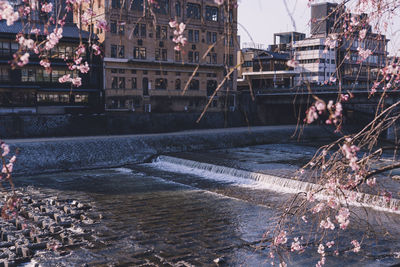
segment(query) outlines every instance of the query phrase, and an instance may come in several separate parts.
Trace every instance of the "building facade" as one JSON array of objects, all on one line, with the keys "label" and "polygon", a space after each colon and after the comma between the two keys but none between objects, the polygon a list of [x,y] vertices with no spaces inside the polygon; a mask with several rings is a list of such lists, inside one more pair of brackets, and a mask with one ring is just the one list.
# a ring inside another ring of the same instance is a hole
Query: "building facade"
[{"label": "building facade", "polygon": [[[0,23],[0,114],[18,113],[27,114],[54,114],[96,112],[102,111],[101,84],[101,68],[100,59],[95,57],[89,57],[88,51],[83,59],[87,60],[91,69],[88,73],[78,75],[82,78],[82,86],[77,88],[72,87],[71,83],[60,83],[59,78],[66,74],[72,74],[64,60],[65,57],[72,58],[82,39],[85,44],[89,36],[87,32],[80,32],[78,28],[72,23],[72,20],[67,20],[63,30],[63,37],[57,45],[49,52],[48,57],[51,58],[51,71],[46,71],[39,63],[41,59],[38,55],[30,51],[29,63],[22,67],[12,67],[9,62],[13,60],[13,55],[21,48],[16,40],[16,35],[23,32],[30,32],[32,25],[43,32],[44,24],[38,20],[30,24],[19,21],[10,26],[6,26],[6,21],[2,20]],[[46,35],[40,33],[37,37],[39,41],[45,40]],[[52,31],[52,25],[47,30]]]},{"label": "building facade", "polygon": [[[140,0],[127,1],[119,0],[107,0],[94,3],[92,9],[109,23],[109,31],[104,32],[93,27],[104,47],[104,59],[103,68],[104,76],[105,106],[107,111],[165,112],[202,111],[214,91],[223,80],[225,76],[236,64],[237,13],[236,8],[229,9],[225,6],[217,6],[213,0],[193,0],[189,1],[167,0],[158,0],[153,6],[147,6],[148,1]],[[234,109],[234,94],[236,90],[236,71],[221,88],[209,107],[209,111],[218,111],[228,107]],[[186,24],[184,35],[187,39],[188,43],[179,51],[174,50],[173,33],[174,29],[170,28],[169,23],[172,19]]]},{"label": "building facade", "polygon": [[244,48],[237,54],[242,63],[238,70],[238,91],[243,92],[249,91],[250,89],[254,92],[265,90],[273,90],[277,88],[290,88],[294,86],[294,81],[296,74],[295,70],[287,65],[287,63],[290,59],[290,53],[286,52],[273,52],[268,50],[249,48]]}]

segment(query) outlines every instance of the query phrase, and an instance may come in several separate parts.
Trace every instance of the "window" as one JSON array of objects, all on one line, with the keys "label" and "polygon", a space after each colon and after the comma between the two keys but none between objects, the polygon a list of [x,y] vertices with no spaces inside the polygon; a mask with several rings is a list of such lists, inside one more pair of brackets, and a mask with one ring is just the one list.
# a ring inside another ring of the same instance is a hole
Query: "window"
[{"label": "window", "polygon": [[8,42],[0,42],[0,55],[5,56],[9,56],[10,54],[10,43]]},{"label": "window", "polygon": [[112,8],[121,8],[121,4],[120,0],[112,0],[112,1],[111,5],[112,3]]},{"label": "window", "polygon": [[206,6],[206,20],[209,21],[216,21],[214,22],[218,21],[218,7],[210,6]]},{"label": "window", "polygon": [[166,40],[167,38],[168,29],[167,26],[157,26],[156,29],[156,38],[159,39]]},{"label": "window", "polygon": [[176,90],[180,90],[181,88],[181,80],[180,79],[176,79],[175,84],[175,88]]},{"label": "window", "polygon": [[118,45],[111,45],[111,57],[117,57]]},{"label": "window", "polygon": [[199,90],[199,80],[193,79],[192,79],[189,85],[189,90]]},{"label": "window", "polygon": [[87,103],[88,101],[88,95],[86,94],[76,94],[74,97],[75,104],[76,103]]},{"label": "window", "polygon": [[198,43],[199,41],[199,30],[188,30],[188,41],[191,42]]},{"label": "window", "polygon": [[155,80],[155,89],[163,89],[163,90],[167,89],[167,79],[161,78],[159,78]]},{"label": "window", "polygon": [[137,37],[141,37],[145,38],[146,36],[146,24],[136,24],[134,30],[134,36]]},{"label": "window", "polygon": [[189,51],[188,54],[188,61],[191,63],[198,63],[199,61],[199,52],[195,51],[195,52],[193,51]]},{"label": "window", "polygon": [[206,60],[208,64],[217,64],[217,54],[215,53],[211,53],[211,52],[207,54]]},{"label": "window", "polygon": [[182,16],[181,15],[181,5],[179,1],[178,0],[175,4],[175,15],[178,17]]},{"label": "window", "polygon": [[118,46],[118,57],[120,58],[124,58],[124,46]]},{"label": "window", "polygon": [[201,6],[198,4],[191,3],[187,3],[186,14],[187,18],[198,19],[202,18],[201,17]]},{"label": "window", "polygon": [[11,53],[13,53],[13,54],[17,52],[19,48],[19,44],[17,43],[11,43]]},{"label": "window", "polygon": [[146,24],[141,24],[141,31],[140,29],[141,33],[140,36],[142,37],[146,37]]},{"label": "window", "polygon": [[137,79],[138,78],[134,77],[132,79],[132,89],[137,89]]},{"label": "window", "polygon": [[169,6],[169,0],[156,0],[156,3],[154,5],[154,9],[155,13],[162,14],[168,14]]},{"label": "window", "polygon": [[117,31],[117,23],[115,21],[111,21],[110,26],[110,32],[112,33],[116,33]]},{"label": "window", "polygon": [[118,34],[123,35],[124,35],[125,31],[125,22],[119,22],[118,25]]},{"label": "window", "polygon": [[35,69],[27,68],[25,68],[21,70],[21,81],[24,82],[34,82],[35,80]]},{"label": "window", "polygon": [[118,87],[118,77],[112,77],[112,81],[111,86],[112,89],[117,89]]},{"label": "window", "polygon": [[118,88],[123,89],[125,89],[125,77],[118,77]]},{"label": "window", "polygon": [[234,58],[232,54],[228,54],[230,55],[224,55],[224,63],[228,65],[229,66],[233,66],[234,64]]},{"label": "window", "polygon": [[215,32],[207,32],[206,37],[206,39],[208,44],[212,44],[217,42],[217,33]]},{"label": "window", "polygon": [[144,0],[131,0],[131,10],[138,11],[143,11],[144,5]]},{"label": "window", "polygon": [[9,73],[9,68],[2,68],[4,67],[0,68],[0,81],[9,81],[10,78]]},{"label": "window", "polygon": [[137,59],[146,59],[146,48],[142,47],[135,47],[134,50],[134,58]]},{"label": "window", "polygon": [[217,81],[213,80],[207,80],[207,96],[211,96],[213,94],[217,87],[218,86]]},{"label": "window", "polygon": [[176,51],[175,49],[175,61],[182,61],[182,56],[181,51]]}]

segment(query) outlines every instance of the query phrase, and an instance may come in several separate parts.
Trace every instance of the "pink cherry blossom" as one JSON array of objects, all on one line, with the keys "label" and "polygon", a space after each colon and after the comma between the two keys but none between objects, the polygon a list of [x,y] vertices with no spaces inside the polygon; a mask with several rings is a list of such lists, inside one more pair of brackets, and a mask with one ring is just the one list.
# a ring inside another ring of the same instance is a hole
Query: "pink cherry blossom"
[{"label": "pink cherry blossom", "polygon": [[351,243],[354,247],[352,250],[353,252],[358,253],[360,251],[361,247],[358,241],[356,240],[352,240]]},{"label": "pink cherry blossom", "polygon": [[281,231],[274,239],[274,245],[277,246],[283,244],[285,244],[287,241],[287,236],[286,238],[287,232],[285,231]]},{"label": "pink cherry blossom", "polygon": [[30,57],[29,53],[26,53],[20,57],[18,63],[16,64],[20,67],[22,67],[27,64],[28,64],[29,60],[29,55]]},{"label": "pink cherry blossom", "polygon": [[45,68],[49,68],[51,64],[47,59],[44,59],[40,61],[40,65],[44,67]]},{"label": "pink cherry blossom", "polygon": [[50,13],[52,11],[53,7],[52,3],[44,3],[43,5],[42,3],[42,7],[41,10],[46,13]]}]

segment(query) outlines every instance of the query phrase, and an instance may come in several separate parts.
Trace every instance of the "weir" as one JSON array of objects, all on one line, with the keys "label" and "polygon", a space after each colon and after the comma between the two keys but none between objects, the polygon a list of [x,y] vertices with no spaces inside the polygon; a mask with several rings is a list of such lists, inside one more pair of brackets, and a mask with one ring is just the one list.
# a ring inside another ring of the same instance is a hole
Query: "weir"
[{"label": "weir", "polygon": [[[228,182],[234,182],[239,184],[244,183],[239,179],[252,180],[261,183],[267,189],[278,192],[297,194],[295,193],[310,192],[315,193],[313,197],[320,199],[326,199],[330,196],[326,190],[321,190],[324,187],[318,184],[275,176],[258,172],[254,172],[201,162],[168,156],[160,155],[153,162],[153,166],[168,171],[183,173],[190,173],[212,179]],[[368,207],[376,210],[380,210],[393,213],[400,213],[400,199],[391,198],[388,203],[383,196],[375,195],[359,192],[357,192],[354,200],[347,199],[343,196],[338,197],[343,204],[348,204],[354,206]],[[351,192],[347,190],[341,190],[346,195]]]},{"label": "weir", "polygon": [[[13,152],[17,148],[21,149],[15,169],[15,174],[36,174],[40,173],[86,169],[115,167],[124,165],[144,162],[157,155],[174,152],[183,152],[258,145],[272,143],[286,143],[297,139],[295,135],[297,126],[266,126],[247,128],[249,127],[190,131],[160,134],[106,136],[78,137],[5,140]],[[326,139],[332,135],[330,130],[320,126],[312,126],[303,128],[300,141],[314,141],[318,139]]]}]

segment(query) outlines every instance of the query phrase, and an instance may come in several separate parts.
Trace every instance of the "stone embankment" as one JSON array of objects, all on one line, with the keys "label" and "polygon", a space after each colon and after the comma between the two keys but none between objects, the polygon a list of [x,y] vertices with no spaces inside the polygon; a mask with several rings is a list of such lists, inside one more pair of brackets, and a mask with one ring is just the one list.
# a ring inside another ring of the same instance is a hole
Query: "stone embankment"
[{"label": "stone embankment", "polygon": [[[100,219],[98,214],[93,212],[91,206],[71,199],[61,199],[51,196],[46,196],[34,189],[29,187],[16,192],[16,196],[21,200],[17,207],[18,212],[11,212],[10,219],[6,220],[0,219],[0,266],[16,266],[21,263],[28,262],[40,252],[53,251],[61,255],[76,247],[94,246],[89,240],[93,240],[92,235],[94,231],[91,226]],[[3,208],[7,196],[0,200],[0,204]]]},{"label": "stone embankment", "polygon": [[[247,146],[272,143],[284,143],[297,140],[295,126],[265,126],[249,128],[231,128],[207,130],[188,131],[172,133],[139,135],[106,136],[86,137],[75,137],[32,139],[6,140],[11,146],[11,152],[17,148],[21,150],[15,169],[16,174],[32,174],[50,172],[122,166],[128,164],[144,162],[156,156],[164,153],[194,151]],[[316,126],[310,126],[303,130],[300,140],[308,142],[327,137],[332,135],[332,131]]]}]

